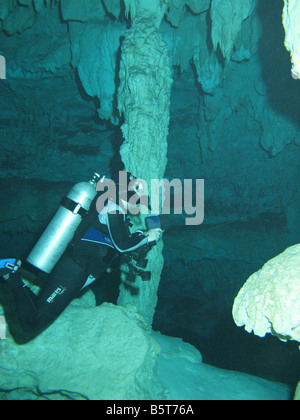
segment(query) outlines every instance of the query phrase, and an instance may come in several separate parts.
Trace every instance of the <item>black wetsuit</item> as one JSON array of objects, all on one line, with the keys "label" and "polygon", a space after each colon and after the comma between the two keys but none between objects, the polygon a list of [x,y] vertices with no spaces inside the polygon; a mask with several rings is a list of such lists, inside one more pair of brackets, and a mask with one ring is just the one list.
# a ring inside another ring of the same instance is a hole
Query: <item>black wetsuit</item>
[{"label": "black wetsuit", "polygon": [[125,215],[121,211],[113,214],[109,210],[109,206],[101,217],[96,209],[96,197],[89,212],[83,219],[66,251],[52,271],[45,286],[37,296],[22,281],[18,271],[7,281],[15,296],[19,320],[25,332],[37,332],[49,325],[57,318],[73,299],[77,297],[80,291],[103,274],[116,254],[130,252],[148,243],[147,238],[139,233],[130,234]]}]

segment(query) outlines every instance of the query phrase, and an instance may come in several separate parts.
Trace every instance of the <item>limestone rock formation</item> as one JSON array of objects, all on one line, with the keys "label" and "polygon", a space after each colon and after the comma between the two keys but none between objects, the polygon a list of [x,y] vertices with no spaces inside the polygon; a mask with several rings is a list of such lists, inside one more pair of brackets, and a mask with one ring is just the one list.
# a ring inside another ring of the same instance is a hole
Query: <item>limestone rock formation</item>
[{"label": "limestone rock formation", "polygon": [[258,399],[277,400],[288,400],[291,390],[285,385],[272,382],[246,374],[219,369],[202,363],[202,356],[196,348],[178,338],[165,336],[148,328],[147,323],[143,316],[130,310],[105,303],[97,308],[91,291],[80,299],[73,301],[57,321],[36,338],[22,345],[16,343],[7,328],[6,340],[3,334],[0,339],[0,400],[190,400],[254,400]]},{"label": "limestone rock formation", "polygon": [[300,383],[299,381],[298,387],[297,387],[294,399],[297,400],[299,400],[300,402]]},{"label": "limestone rock formation", "polygon": [[162,390],[155,382],[156,378],[155,369],[157,356],[160,350],[160,346],[151,336],[142,317],[123,308],[108,303],[95,308],[92,294],[83,299],[77,300],[72,303],[55,323],[33,340],[24,345],[17,345],[9,334],[6,340],[0,340],[1,359],[0,364],[0,377],[1,387],[11,399],[89,399],[95,400],[104,399],[139,399],[160,398]]},{"label": "limestone rock formation", "polygon": [[272,110],[265,109],[265,110],[260,116],[261,122],[263,126],[263,129],[260,140],[260,143],[263,149],[267,151],[271,157],[278,155],[284,148],[286,146],[296,141],[298,131],[298,127],[296,125],[286,121],[284,118]]},{"label": "limestone rock formation", "polygon": [[240,32],[243,21],[249,17],[253,11],[254,3],[252,0],[245,0],[241,2],[238,0],[214,0],[211,4],[211,8],[210,12],[212,21],[212,42],[216,51],[219,45],[223,55],[226,60],[230,60],[233,48]]},{"label": "limestone rock formation", "polygon": [[285,40],[285,45],[291,56],[292,66],[292,73],[295,78],[300,78],[300,5],[299,1],[295,0],[284,0],[283,23],[285,30],[286,35]]},{"label": "limestone rock formation", "polygon": [[92,98],[97,97],[100,102],[100,108],[98,111],[99,117],[103,120],[110,120],[115,126],[119,122],[118,118],[115,114],[113,105],[116,88],[115,80],[116,76],[117,62],[116,58],[120,43],[120,38],[124,32],[123,26],[118,24],[110,24],[101,22],[84,24],[76,22],[69,22],[69,30],[71,42],[72,58],[72,65],[78,69],[78,74],[86,93]]},{"label": "limestone rock formation", "polygon": [[[71,185],[89,175],[91,170],[98,170],[109,176],[119,163],[119,147],[124,139],[121,155],[127,169],[146,179],[163,176],[168,156],[167,178],[205,178],[209,182],[205,202],[212,232],[192,231],[175,233],[175,223],[181,224],[180,217],[164,220],[166,269],[160,295],[161,306],[166,306],[163,294],[171,306],[156,314],[179,331],[184,326],[194,333],[219,319],[215,309],[210,313],[211,298],[216,296],[215,308],[230,312],[233,298],[241,285],[241,272],[250,274],[252,266],[277,254],[283,243],[297,243],[299,238],[299,186],[297,153],[300,145],[297,90],[300,81],[293,82],[289,74],[289,58],[284,52],[281,21],[282,5],[269,8],[263,17],[261,6],[273,1],[205,0],[0,0],[0,54],[6,62],[6,80],[0,82],[0,159],[2,216],[0,222],[2,253],[27,255],[29,241],[33,242]],[[131,281],[125,272],[118,303],[144,315],[147,325],[151,324],[157,298],[157,290],[164,261],[161,243],[152,250],[148,268],[152,273],[151,282]],[[297,78],[299,0],[286,0],[284,12],[286,43],[293,61],[293,76]],[[175,82],[172,86],[170,134],[167,130],[171,76]],[[292,323],[283,334],[297,333],[297,326]],[[176,310],[181,299],[188,303],[182,313]],[[243,229],[231,230],[230,222],[237,222]],[[44,350],[47,346],[47,335],[39,345]],[[241,309],[241,314],[251,329],[251,322]],[[22,350],[12,347],[12,356]],[[266,319],[265,330],[273,330]],[[22,379],[25,374],[20,367],[18,374]]]},{"label": "limestone rock formation", "polygon": [[233,310],[233,315],[235,322],[238,326],[245,326],[246,331],[262,337],[269,333],[274,335],[283,340],[292,340],[300,342],[300,245],[299,244],[289,248],[283,253],[266,263],[262,269],[251,276],[243,287],[235,300]]},{"label": "limestone rock formation", "polygon": [[[125,119],[122,130],[125,141],[122,145],[120,153],[125,169],[147,182],[150,187],[150,179],[162,179],[167,165],[167,138],[169,130],[171,87],[172,83],[170,61],[167,46],[158,29],[164,14],[164,9],[160,1],[152,1],[140,2],[127,0],[126,5],[126,12],[131,14],[132,26],[126,33],[122,46],[120,72],[120,85],[118,95],[118,106],[120,113],[124,115]],[[157,301],[157,291],[163,266],[162,245],[160,242],[148,255],[149,260],[147,270],[152,273],[150,282],[143,282],[139,276],[133,285],[136,290],[134,294],[127,286],[122,285],[118,303],[125,306],[129,303],[136,302],[138,312],[142,313],[151,325]],[[127,278],[126,269],[122,276]],[[152,193],[152,206],[155,198]]]},{"label": "limestone rock formation", "polygon": [[[300,244],[289,248],[283,253],[266,263],[264,267],[259,271],[251,276],[241,290],[234,303],[233,310],[233,316],[235,323],[239,326],[245,326],[246,331],[262,337],[269,333],[277,337],[282,341],[293,340],[300,343]],[[299,386],[296,392],[295,399],[299,399]]]}]

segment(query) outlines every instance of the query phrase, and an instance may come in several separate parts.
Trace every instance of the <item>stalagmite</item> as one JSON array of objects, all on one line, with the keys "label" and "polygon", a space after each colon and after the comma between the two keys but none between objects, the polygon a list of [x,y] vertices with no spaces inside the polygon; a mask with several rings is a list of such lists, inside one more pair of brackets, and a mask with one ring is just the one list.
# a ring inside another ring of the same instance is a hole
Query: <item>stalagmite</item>
[{"label": "stalagmite", "polygon": [[[122,46],[120,73],[120,85],[118,97],[120,113],[124,114],[125,122],[122,127],[123,134],[125,141],[121,148],[121,157],[125,165],[125,169],[146,181],[150,186],[150,180],[163,178],[167,162],[167,141],[169,121],[169,110],[172,79],[168,51],[167,47],[158,30],[161,21],[164,15],[165,9],[159,0],[142,2],[126,0],[126,13],[130,13],[132,24],[131,29],[127,31]],[[121,287],[118,304],[125,306],[133,302],[138,312],[142,313],[151,325],[157,300],[157,291],[163,266],[162,240],[158,245],[151,251],[147,268],[152,274],[150,282],[143,282],[139,276],[135,281],[134,286],[138,291],[133,295],[124,284]],[[126,282],[127,274],[123,273]]]}]

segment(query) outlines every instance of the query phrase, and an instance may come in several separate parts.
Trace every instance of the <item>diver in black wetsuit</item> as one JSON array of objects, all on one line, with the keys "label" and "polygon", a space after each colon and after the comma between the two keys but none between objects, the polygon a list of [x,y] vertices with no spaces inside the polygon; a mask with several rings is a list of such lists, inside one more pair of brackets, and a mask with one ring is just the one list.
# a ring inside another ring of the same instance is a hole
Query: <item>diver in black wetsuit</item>
[{"label": "diver in black wetsuit", "polygon": [[[0,260],[0,275],[7,283],[14,295],[19,319],[24,331],[31,333],[39,332],[51,324],[63,311],[73,299],[77,297],[80,291],[92,283],[103,274],[116,254],[129,253],[149,244],[156,244],[163,232],[160,228],[152,229],[146,232],[138,232],[131,234],[129,230],[125,209],[130,211],[130,204],[123,201],[121,206],[109,200],[100,213],[95,209],[99,194],[94,200],[87,215],[83,219],[70,244],[62,257],[55,266],[48,279],[47,283],[38,295],[34,294],[23,282],[19,270],[22,261],[15,259],[8,259]],[[140,194],[137,184],[131,193]]]}]

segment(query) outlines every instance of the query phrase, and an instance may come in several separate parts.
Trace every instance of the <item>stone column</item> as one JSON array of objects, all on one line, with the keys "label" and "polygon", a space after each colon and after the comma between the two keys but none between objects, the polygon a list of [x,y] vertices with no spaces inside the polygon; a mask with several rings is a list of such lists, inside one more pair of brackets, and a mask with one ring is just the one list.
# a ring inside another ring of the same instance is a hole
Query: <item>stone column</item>
[{"label": "stone column", "polygon": [[[126,9],[131,18],[131,27],[126,33],[122,46],[120,70],[120,86],[118,96],[118,105],[120,113],[124,115],[125,121],[122,127],[123,136],[125,140],[121,148],[120,154],[126,170],[143,179],[150,185],[150,179],[163,179],[167,161],[167,141],[169,122],[169,110],[172,80],[171,75],[171,66],[167,46],[159,32],[159,26],[165,12],[165,3],[159,0],[125,0]],[[148,255],[149,259],[147,271],[151,271],[151,280],[144,283],[139,276],[131,283],[133,287],[127,287],[129,279],[124,266],[123,278],[118,304],[124,306],[131,304],[135,305],[135,310],[143,315],[151,326],[157,300],[157,292],[164,261],[162,253],[163,245],[161,240],[158,245],[154,247]]]}]

